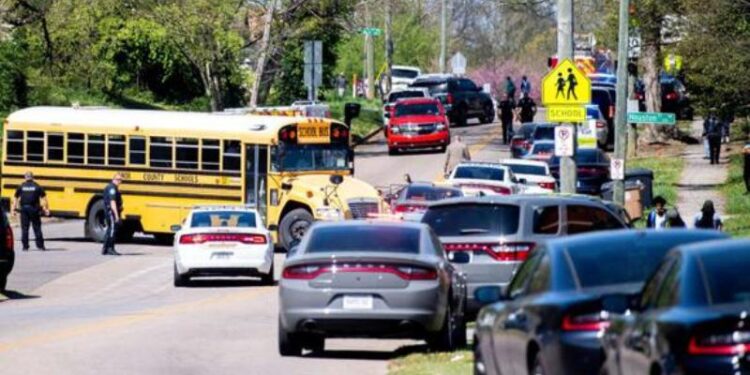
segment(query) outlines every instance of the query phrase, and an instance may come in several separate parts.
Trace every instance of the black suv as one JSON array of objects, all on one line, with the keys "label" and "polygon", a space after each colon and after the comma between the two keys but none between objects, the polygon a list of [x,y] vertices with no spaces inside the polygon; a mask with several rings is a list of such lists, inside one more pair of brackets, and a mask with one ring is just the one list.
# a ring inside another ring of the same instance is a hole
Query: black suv
[{"label": "black suv", "polygon": [[0,293],[6,290],[7,278],[13,268],[15,259],[14,246],[14,238],[10,223],[4,211],[0,210]]},{"label": "black suv", "polygon": [[459,126],[465,126],[469,118],[478,118],[481,124],[493,122],[495,117],[494,105],[491,96],[485,92],[472,81],[467,78],[458,77],[450,75],[426,75],[418,77],[409,87],[427,88],[432,97],[439,99],[445,108],[449,120]]}]

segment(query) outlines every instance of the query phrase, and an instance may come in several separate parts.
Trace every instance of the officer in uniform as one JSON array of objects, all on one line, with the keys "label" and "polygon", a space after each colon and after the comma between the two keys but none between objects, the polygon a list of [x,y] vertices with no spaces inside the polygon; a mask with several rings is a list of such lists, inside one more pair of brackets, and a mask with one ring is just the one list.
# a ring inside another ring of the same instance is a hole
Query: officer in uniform
[{"label": "officer in uniform", "polygon": [[122,179],[121,173],[116,173],[111,182],[105,188],[103,192],[103,199],[105,214],[106,226],[106,230],[102,252],[103,255],[121,255],[115,249],[115,241],[118,229],[121,224],[121,214],[123,206],[122,199],[119,189]]},{"label": "officer in uniform", "polygon": [[22,239],[23,250],[28,252],[29,246],[29,226],[32,225],[35,235],[35,239],[37,250],[45,250],[43,234],[41,228],[41,222],[40,211],[43,211],[45,215],[49,215],[49,210],[44,189],[34,181],[32,172],[28,170],[25,174],[25,181],[16,190],[13,201],[13,215],[20,211],[21,215]]}]

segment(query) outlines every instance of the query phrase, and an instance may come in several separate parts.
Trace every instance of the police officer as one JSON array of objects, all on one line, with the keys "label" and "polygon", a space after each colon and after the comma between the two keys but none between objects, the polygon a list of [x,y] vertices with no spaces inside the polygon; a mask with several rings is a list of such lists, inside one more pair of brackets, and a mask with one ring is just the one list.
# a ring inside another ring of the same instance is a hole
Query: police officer
[{"label": "police officer", "polygon": [[106,230],[102,252],[103,255],[121,255],[115,249],[115,242],[117,231],[122,223],[121,216],[123,205],[119,187],[122,181],[122,174],[116,173],[111,182],[105,188],[103,192],[103,199],[105,214],[106,226]]},{"label": "police officer", "polygon": [[37,250],[45,250],[43,234],[41,228],[41,222],[40,211],[43,211],[45,215],[49,215],[49,210],[44,189],[34,181],[32,171],[27,171],[24,176],[25,180],[16,190],[13,201],[13,215],[15,216],[17,212],[21,213],[22,240],[23,250],[28,252],[29,246],[29,226],[31,225],[34,231]]}]

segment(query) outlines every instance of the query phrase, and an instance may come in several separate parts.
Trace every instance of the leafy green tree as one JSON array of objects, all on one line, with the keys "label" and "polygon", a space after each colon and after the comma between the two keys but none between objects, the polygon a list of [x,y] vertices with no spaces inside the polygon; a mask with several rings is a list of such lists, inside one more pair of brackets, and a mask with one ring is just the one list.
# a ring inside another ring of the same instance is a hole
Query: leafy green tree
[{"label": "leafy green tree", "polygon": [[0,113],[6,113],[14,109],[27,106],[27,86],[24,68],[24,64],[26,55],[24,49],[16,41],[0,41]]}]

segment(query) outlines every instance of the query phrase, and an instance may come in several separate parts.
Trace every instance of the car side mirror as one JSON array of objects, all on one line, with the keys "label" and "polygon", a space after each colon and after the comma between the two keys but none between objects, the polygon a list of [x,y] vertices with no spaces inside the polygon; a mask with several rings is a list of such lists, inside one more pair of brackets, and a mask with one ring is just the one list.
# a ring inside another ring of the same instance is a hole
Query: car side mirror
[{"label": "car side mirror", "polygon": [[350,127],[353,119],[359,117],[361,108],[360,104],[356,103],[346,103],[344,107],[344,121],[346,125]]},{"label": "car side mirror", "polygon": [[507,299],[502,288],[498,286],[483,286],[476,289],[474,293],[475,300],[484,305],[491,304],[497,302],[502,301]]},{"label": "car side mirror", "polygon": [[470,255],[466,252],[451,252],[449,253],[448,254],[448,258],[452,263],[465,264],[469,263],[470,261]]},{"label": "car side mirror", "polygon": [[173,232],[177,232],[181,230],[182,228],[182,226],[180,225],[172,225],[170,228],[171,231]]}]

